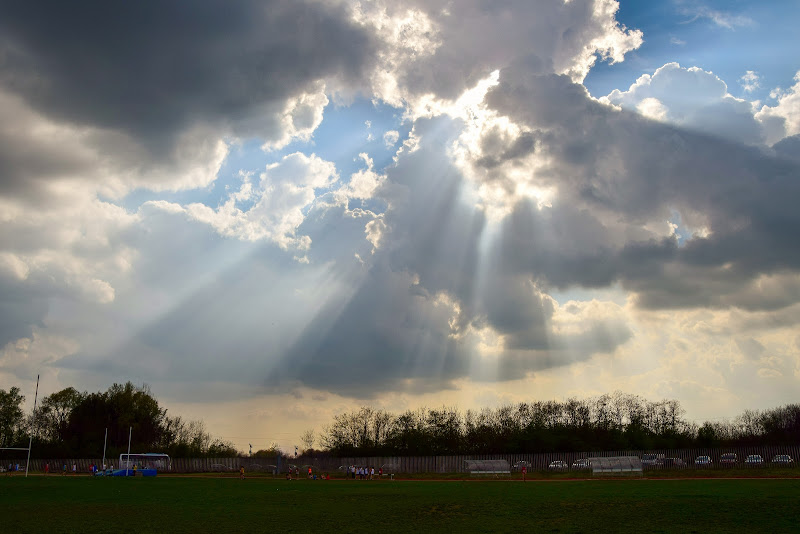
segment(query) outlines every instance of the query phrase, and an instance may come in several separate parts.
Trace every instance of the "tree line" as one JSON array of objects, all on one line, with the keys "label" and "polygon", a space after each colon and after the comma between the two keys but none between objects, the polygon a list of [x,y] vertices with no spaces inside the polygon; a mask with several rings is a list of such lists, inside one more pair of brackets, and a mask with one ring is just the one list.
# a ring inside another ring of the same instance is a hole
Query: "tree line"
[{"label": "tree line", "polygon": [[762,411],[749,410],[729,421],[708,422],[698,425],[683,418],[685,411],[677,400],[650,401],[639,396],[616,392],[586,399],[571,398],[564,401],[541,401],[461,412],[454,408],[419,409],[397,414],[368,407],[335,416],[319,437],[320,443],[329,453],[344,456],[380,456],[435,455],[597,451],[610,450],[637,450],[748,445],[769,445],[796,444],[800,439],[800,403]]},{"label": "tree line", "polygon": [[[397,414],[369,407],[337,415],[318,435],[309,429],[301,438],[306,453],[342,456],[380,456],[437,455],[634,450],[760,445],[784,445],[800,443],[800,404],[791,404],[768,410],[747,410],[731,420],[705,422],[699,425],[684,418],[685,411],[677,400],[650,401],[640,396],[616,392],[591,398],[529,402],[462,412],[452,407],[422,408]],[[101,457],[105,432],[108,428],[107,456],[112,457],[127,451],[129,428],[133,428],[131,450],[165,452],[174,457],[231,457],[241,455],[232,444],[212,437],[206,430],[202,421],[188,421],[179,416],[169,416],[146,386],[139,387],[129,383],[112,385],[106,392],[85,393],[70,387],[44,397],[34,416],[25,415],[22,409],[24,398],[17,387],[0,391],[0,447],[27,447],[31,428],[37,456],[54,458]],[[253,454],[257,457],[292,456],[273,446]],[[311,449],[315,440],[323,450]]]},{"label": "tree line", "polygon": [[222,457],[239,456],[238,452],[232,444],[212,437],[205,429],[203,422],[198,420],[190,421],[178,416],[169,416],[146,385],[140,387],[128,382],[124,384],[114,384],[107,391],[94,393],[80,392],[71,386],[43,398],[34,415],[24,415],[22,408],[24,397],[16,386],[7,391],[0,389],[0,447],[27,447],[32,430],[34,448],[38,457],[61,458],[82,458],[101,457],[107,428],[107,441],[106,456],[113,457],[127,451],[129,434],[131,428],[131,452],[164,452],[173,457]]}]

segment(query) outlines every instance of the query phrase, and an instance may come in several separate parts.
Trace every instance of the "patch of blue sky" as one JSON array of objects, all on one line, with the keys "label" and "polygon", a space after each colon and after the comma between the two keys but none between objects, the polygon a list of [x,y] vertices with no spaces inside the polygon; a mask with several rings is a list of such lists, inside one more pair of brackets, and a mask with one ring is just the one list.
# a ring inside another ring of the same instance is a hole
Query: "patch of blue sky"
[{"label": "patch of blue sky", "polygon": [[[643,30],[644,42],[640,48],[626,55],[625,61],[612,65],[605,62],[599,63],[591,70],[584,83],[594,97],[606,96],[614,89],[626,90],[642,74],[651,74],[658,68],[669,62],[677,62],[683,67],[697,66],[707,71],[711,71],[727,83],[729,92],[736,97],[767,101],[771,90],[777,87],[787,88],[793,84],[793,77],[800,68],[800,57],[796,52],[800,47],[800,33],[795,29],[800,16],[800,3],[796,0],[773,0],[769,2],[758,2],[750,0],[730,0],[650,2],[626,1],[622,0],[617,18],[625,27]],[[738,80],[748,71],[754,71],[759,77],[759,87],[748,94]]]},{"label": "patch of blue sky", "polygon": [[608,287],[594,288],[587,288],[575,286],[561,290],[554,289],[547,292],[549,296],[558,302],[559,306],[563,306],[571,301],[586,302],[596,300],[602,302],[613,302],[620,306],[625,306],[629,296],[619,283],[615,283]]},{"label": "patch of blue sky", "polygon": [[[243,181],[239,171],[253,172],[252,180],[257,183],[261,172],[265,169],[266,165],[278,160],[283,156],[279,153],[266,153],[260,148],[264,141],[257,139],[251,139],[240,142],[229,144],[229,152],[220,169],[215,180],[208,187],[178,191],[152,191],[148,189],[137,189],[131,192],[122,199],[120,203],[125,209],[132,212],[137,210],[145,202],[155,200],[162,200],[182,205],[201,203],[215,208],[225,202],[231,193],[237,191],[241,186]],[[254,200],[237,203],[237,206],[244,210],[251,206]]]},{"label": "patch of blue sky", "polygon": [[686,244],[687,241],[693,237],[693,234],[683,223],[681,215],[677,210],[671,210],[671,217],[669,221],[669,224],[673,225],[674,233],[678,246],[681,247]]},{"label": "patch of blue sky", "polygon": [[[238,191],[242,184],[241,172],[252,173],[251,181],[256,185],[267,165],[277,162],[290,153],[301,152],[307,155],[315,154],[319,157],[335,164],[341,182],[333,187],[349,182],[352,174],[367,167],[358,154],[365,153],[373,159],[373,171],[380,173],[393,162],[392,158],[410,131],[411,123],[402,121],[402,110],[381,104],[374,104],[369,100],[361,98],[346,106],[330,103],[324,110],[322,122],[310,140],[296,140],[281,149],[266,152],[261,148],[264,140],[250,139],[230,144],[229,153],[222,165],[214,182],[205,188],[174,192],[156,192],[144,189],[137,189],[128,194],[119,204],[129,211],[135,211],[145,202],[152,200],[163,200],[183,205],[201,203],[215,208],[227,201],[231,193]],[[383,135],[390,131],[398,132],[398,141],[387,145]],[[257,199],[237,201],[237,208],[248,210]],[[361,206],[370,209],[372,204],[368,201]]]},{"label": "patch of blue sky", "polygon": [[[361,98],[346,106],[331,104],[325,109],[322,122],[314,133],[313,140],[304,152],[308,154],[313,153],[325,160],[333,162],[339,174],[339,182],[333,185],[331,189],[335,189],[349,182],[353,173],[367,168],[367,163],[359,155],[365,153],[373,162],[373,172],[382,173],[392,162],[398,148],[408,136],[411,129],[410,122],[402,120],[403,110],[383,104],[376,104],[369,100]],[[358,207],[374,211],[382,211],[384,207],[382,203],[372,199],[350,201],[350,209]],[[396,142],[387,143],[384,138],[385,134],[392,131],[399,133]],[[325,193],[325,189],[317,191],[317,197]],[[304,211],[308,211],[311,206],[307,206]]]},{"label": "patch of blue sky", "polygon": [[[402,120],[403,110],[383,104],[375,104],[368,99],[360,98],[347,106],[338,106],[331,103],[325,110],[322,122],[313,135],[314,147],[313,151],[318,156],[335,164],[342,181],[347,182],[352,174],[366,167],[364,161],[359,157],[359,153],[365,153],[373,159],[375,172],[381,172],[390,164],[400,144],[407,138],[411,128],[410,122]],[[398,141],[389,146],[384,140],[384,135],[391,130],[399,133]]]}]

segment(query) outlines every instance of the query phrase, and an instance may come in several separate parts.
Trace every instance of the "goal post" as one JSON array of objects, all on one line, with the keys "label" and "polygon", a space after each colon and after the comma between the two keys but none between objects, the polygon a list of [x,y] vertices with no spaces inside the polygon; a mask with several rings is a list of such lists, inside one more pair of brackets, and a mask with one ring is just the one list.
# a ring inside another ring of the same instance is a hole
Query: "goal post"
[{"label": "goal post", "polygon": [[[29,443],[28,447],[0,447],[1,450],[27,451],[27,458],[25,464],[25,474],[26,478],[28,475],[31,453],[33,439],[36,427],[36,409],[38,398],[39,375],[37,374],[36,386],[33,410],[29,426]],[[5,470],[4,465],[2,470]]]},{"label": "goal post", "polygon": [[[21,447],[0,447],[0,451],[29,451],[29,448]],[[0,471],[7,472],[8,470],[6,465],[0,465]],[[27,477],[28,465],[27,462],[25,466],[26,475]],[[2,463],[5,464],[4,460]]]}]

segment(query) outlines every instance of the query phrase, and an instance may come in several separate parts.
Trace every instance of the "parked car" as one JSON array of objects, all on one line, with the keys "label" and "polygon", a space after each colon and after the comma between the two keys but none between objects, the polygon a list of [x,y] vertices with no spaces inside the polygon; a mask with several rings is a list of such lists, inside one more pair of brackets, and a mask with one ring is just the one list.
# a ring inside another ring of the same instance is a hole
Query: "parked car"
[{"label": "parked car", "polygon": [[670,468],[682,468],[686,466],[682,459],[678,458],[664,458],[661,464],[663,467]]},{"label": "parked car", "polygon": [[775,455],[772,460],[772,463],[785,466],[790,466],[794,461],[790,455],[786,454],[781,454],[779,455]]},{"label": "parked car", "polygon": [[757,454],[752,454],[747,456],[744,463],[748,466],[763,466],[764,462],[762,456]]},{"label": "parked car", "polygon": [[711,467],[712,465],[712,461],[710,457],[711,456],[704,455],[702,456],[698,456],[695,460],[695,465],[699,467]]},{"label": "parked car", "polygon": [[572,465],[572,469],[590,469],[591,467],[591,462],[589,459],[583,458],[575,461]]},{"label": "parked car", "polygon": [[737,464],[737,455],[734,453],[724,453],[720,457],[719,463],[724,466],[729,466]]},{"label": "parked car", "polygon": [[641,459],[642,467],[656,467],[662,465],[664,458],[664,454],[644,454]]},{"label": "parked car", "polygon": [[553,470],[568,470],[570,465],[566,462],[561,460],[558,460],[551,462],[548,467],[548,469]]}]

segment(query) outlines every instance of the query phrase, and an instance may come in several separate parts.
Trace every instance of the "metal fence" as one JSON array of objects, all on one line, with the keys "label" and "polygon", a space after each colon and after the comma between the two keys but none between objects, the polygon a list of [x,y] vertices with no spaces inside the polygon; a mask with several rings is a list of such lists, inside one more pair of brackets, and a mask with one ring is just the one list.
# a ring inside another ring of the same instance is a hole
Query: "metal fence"
[{"label": "metal fence", "polygon": [[[368,465],[377,467],[386,464],[395,464],[397,473],[467,473],[467,460],[507,460],[511,466],[527,465],[528,471],[547,471],[552,463],[559,461],[564,462],[572,468],[577,463],[576,469],[590,469],[589,463],[582,460],[600,457],[635,456],[641,458],[647,454],[663,455],[664,461],[659,461],[649,465],[644,465],[644,469],[673,469],[677,468],[698,469],[718,469],[764,467],[795,467],[800,459],[800,446],[764,446],[721,448],[715,449],[706,448],[684,449],[624,450],[580,452],[516,454],[470,455],[407,457],[356,457],[335,459],[345,465]],[[788,455],[795,461],[789,465],[772,463],[772,459],[777,455]],[[737,455],[737,461],[733,463],[720,463],[720,456],[732,453]],[[744,463],[749,455],[761,455],[763,464]],[[710,464],[696,464],[697,457],[708,456],[711,460]]]},{"label": "metal fence", "polygon": [[[547,471],[552,463],[558,461],[566,463],[570,469],[590,469],[588,459],[599,457],[655,455],[656,460],[650,464],[643,462],[645,471],[652,469],[749,469],[762,467],[795,468],[800,460],[800,445],[787,446],[757,446],[747,447],[642,450],[624,450],[585,452],[428,456],[345,457],[325,457],[303,456],[290,458],[172,458],[172,472],[181,473],[204,472],[236,472],[241,465],[248,472],[284,474],[290,469],[305,473],[310,465],[315,472],[334,473],[349,465],[374,467],[377,472],[382,466],[385,473],[468,473],[468,461],[491,460],[506,460],[513,470],[525,464],[529,471]],[[31,459],[29,470],[43,472],[47,463],[51,473],[59,473],[67,464],[67,473],[72,473],[72,465],[76,464],[78,473],[88,473],[90,464],[102,465],[102,459]],[[795,461],[790,464],[776,463],[772,461],[777,455],[788,455]],[[0,465],[7,468],[9,464],[24,463],[17,459],[4,459],[0,456]],[[736,454],[735,462],[721,462],[723,454]],[[759,463],[745,461],[752,455],[760,455],[763,462]],[[709,456],[711,464],[697,463],[697,458]],[[117,458],[106,458],[106,464],[118,464]]]}]

